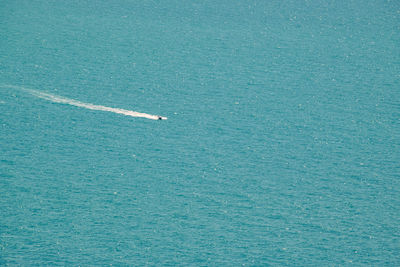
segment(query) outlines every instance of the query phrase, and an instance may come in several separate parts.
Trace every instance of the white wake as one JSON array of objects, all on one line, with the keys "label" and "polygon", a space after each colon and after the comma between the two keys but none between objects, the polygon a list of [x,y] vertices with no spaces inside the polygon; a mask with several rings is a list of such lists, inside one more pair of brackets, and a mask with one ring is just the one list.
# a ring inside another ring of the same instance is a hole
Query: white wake
[{"label": "white wake", "polygon": [[167,120],[167,117],[160,116],[158,115],[154,115],[128,110],[116,108],[108,107],[100,105],[96,105],[88,103],[81,102],[76,100],[63,97],[31,89],[27,89],[27,88],[10,85],[2,86],[5,87],[9,87],[19,89],[29,93],[35,96],[52,102],[71,105],[88,109],[92,110],[105,111],[111,112],[128,116],[135,117],[140,117],[155,120]]}]

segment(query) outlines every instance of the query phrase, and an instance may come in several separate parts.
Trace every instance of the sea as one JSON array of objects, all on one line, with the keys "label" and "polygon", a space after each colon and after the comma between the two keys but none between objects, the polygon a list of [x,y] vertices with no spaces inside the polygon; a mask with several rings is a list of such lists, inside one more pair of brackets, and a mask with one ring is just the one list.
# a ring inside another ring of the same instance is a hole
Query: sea
[{"label": "sea", "polygon": [[0,266],[400,266],[400,2],[395,0],[245,0],[28,0],[4,1],[0,2]]}]

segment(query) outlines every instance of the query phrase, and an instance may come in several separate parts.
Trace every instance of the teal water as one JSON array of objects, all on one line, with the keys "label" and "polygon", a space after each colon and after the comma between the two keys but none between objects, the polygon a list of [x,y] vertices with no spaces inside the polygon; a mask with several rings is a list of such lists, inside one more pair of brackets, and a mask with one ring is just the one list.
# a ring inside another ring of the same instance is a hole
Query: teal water
[{"label": "teal water", "polygon": [[[400,151],[400,6],[398,1],[224,1],[175,1],[91,0],[81,1],[2,1],[0,10],[0,265],[21,266],[49,265],[186,266],[338,266],[400,266]],[[25,90],[35,90],[93,104],[165,116],[168,120],[158,121],[136,118],[48,101],[29,94]]]}]

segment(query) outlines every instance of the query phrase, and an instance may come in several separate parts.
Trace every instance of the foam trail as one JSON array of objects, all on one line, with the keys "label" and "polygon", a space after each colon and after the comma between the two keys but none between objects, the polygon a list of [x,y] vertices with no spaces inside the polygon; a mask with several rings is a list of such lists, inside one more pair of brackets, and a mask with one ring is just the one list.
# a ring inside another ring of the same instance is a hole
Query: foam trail
[{"label": "foam trail", "polygon": [[52,102],[71,105],[88,109],[93,110],[106,111],[124,115],[134,117],[140,117],[155,120],[167,120],[167,117],[165,117],[143,113],[136,112],[134,111],[116,108],[108,107],[100,105],[96,105],[88,103],[81,102],[76,100],[63,97],[51,94],[46,93],[39,91],[11,85],[1,87],[9,87],[19,89],[29,93],[35,96]]}]

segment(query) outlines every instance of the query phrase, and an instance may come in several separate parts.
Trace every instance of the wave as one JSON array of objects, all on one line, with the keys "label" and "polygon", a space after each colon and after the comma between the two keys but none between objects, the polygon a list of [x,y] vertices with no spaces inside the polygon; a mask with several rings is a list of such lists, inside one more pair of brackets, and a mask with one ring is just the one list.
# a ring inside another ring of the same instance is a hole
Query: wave
[{"label": "wave", "polygon": [[10,85],[1,85],[2,87],[6,87],[18,89],[29,93],[34,96],[56,103],[66,104],[87,109],[94,110],[112,112],[118,114],[134,117],[140,117],[155,120],[167,120],[167,117],[160,116],[158,115],[154,115],[128,110],[97,105],[89,103],[80,102],[80,101],[59,96],[39,91],[18,86]]}]

